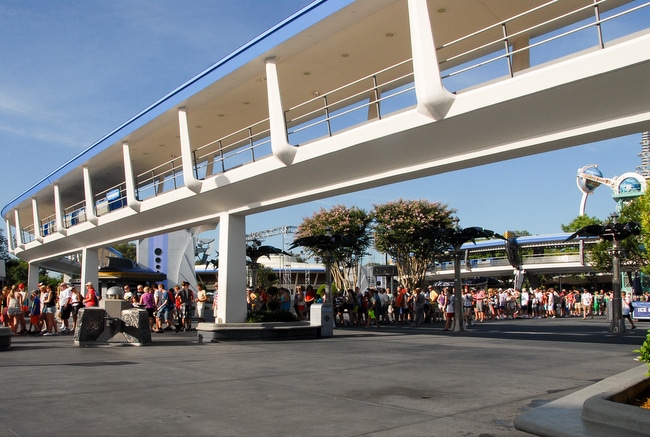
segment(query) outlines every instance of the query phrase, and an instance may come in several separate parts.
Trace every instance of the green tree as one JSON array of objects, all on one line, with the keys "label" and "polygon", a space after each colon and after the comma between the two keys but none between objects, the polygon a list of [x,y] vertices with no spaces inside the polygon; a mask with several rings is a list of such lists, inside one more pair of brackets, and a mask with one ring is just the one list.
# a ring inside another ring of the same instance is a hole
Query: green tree
[{"label": "green tree", "polygon": [[11,257],[9,253],[8,245],[8,241],[4,235],[2,230],[0,230],[0,259],[3,260],[8,261]]},{"label": "green tree", "polygon": [[[647,213],[644,209],[645,196],[630,201],[623,204],[617,221],[620,223],[635,222],[641,224],[642,230],[642,234],[638,236],[631,236],[626,238],[619,242],[619,246],[622,250],[622,254],[620,259],[621,265],[621,271],[627,272],[630,277],[632,271],[639,270],[646,271],[648,268],[648,257],[644,244],[644,239],[648,234],[648,228],[643,225],[643,215]],[[607,272],[612,272],[612,241],[602,240],[590,248],[589,253],[592,264],[596,270]]]},{"label": "green tree", "polygon": [[260,264],[257,268],[256,272],[257,276],[256,284],[263,287],[267,289],[272,286],[277,285],[279,280],[278,275],[274,272],[272,268]]},{"label": "green tree", "polygon": [[123,257],[137,262],[137,251],[135,243],[122,243],[120,244],[113,245],[113,248],[121,253]]},{"label": "green tree", "polygon": [[[26,261],[16,258],[11,258],[5,263],[6,271],[6,277],[5,282],[8,284],[12,284],[27,283],[29,265]],[[47,271],[43,269],[39,269],[39,282],[44,283],[42,284],[56,285],[62,280],[62,276],[54,277],[48,276]]]},{"label": "green tree", "polygon": [[389,255],[396,263],[401,282],[409,288],[419,286],[424,279],[427,270],[439,256],[449,249],[449,243],[441,238],[440,228],[449,228],[452,224],[452,216],[457,211],[444,204],[422,200],[405,200],[401,199],[396,201],[374,206],[373,217],[375,221],[374,232],[375,245],[376,249]]},{"label": "green tree", "polygon": [[564,232],[574,232],[581,228],[591,225],[600,225],[604,223],[598,218],[591,216],[583,215],[575,217],[568,225],[562,224],[561,227]]},{"label": "green tree", "polygon": [[[333,282],[339,290],[353,288],[356,283],[359,269],[359,264],[371,243],[370,227],[373,217],[366,211],[355,206],[349,208],[342,205],[336,205],[329,210],[321,209],[308,218],[304,218],[302,223],[298,226],[295,239],[328,234],[344,236],[347,244],[339,246],[335,249],[332,258],[331,270]],[[327,255],[315,247],[304,247],[311,256],[322,258]]]}]

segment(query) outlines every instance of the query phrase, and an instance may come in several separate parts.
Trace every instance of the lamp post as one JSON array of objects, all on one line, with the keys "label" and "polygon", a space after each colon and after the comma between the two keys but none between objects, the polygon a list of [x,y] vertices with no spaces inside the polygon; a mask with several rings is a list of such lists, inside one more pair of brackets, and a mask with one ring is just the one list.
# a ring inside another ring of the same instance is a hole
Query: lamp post
[{"label": "lamp post", "polygon": [[622,301],[621,292],[620,269],[620,257],[622,253],[619,244],[619,235],[617,235],[616,229],[618,214],[612,213],[610,218],[614,226],[612,226],[613,231],[611,236],[612,240],[612,247],[611,251],[612,257],[612,290],[614,294],[611,307],[612,313],[610,328],[610,332],[626,333],[626,329],[624,321],[622,318]]},{"label": "lamp post", "polygon": [[[457,237],[453,243],[454,273],[454,320],[452,328],[452,332],[461,332],[465,331],[465,327],[463,321],[462,283],[460,262],[461,258],[461,248],[464,241]],[[460,230],[459,225],[459,218],[457,217],[452,218],[454,234],[458,235]]]},{"label": "lamp post", "polygon": [[[325,279],[326,285],[325,294],[326,298],[325,300],[325,304],[332,307],[332,296],[331,291],[332,277],[331,272],[332,258],[331,249],[332,251],[331,245],[325,248],[324,255],[324,261],[326,265],[325,270]],[[326,235],[329,240],[332,238],[331,227],[327,226],[326,229]]]}]

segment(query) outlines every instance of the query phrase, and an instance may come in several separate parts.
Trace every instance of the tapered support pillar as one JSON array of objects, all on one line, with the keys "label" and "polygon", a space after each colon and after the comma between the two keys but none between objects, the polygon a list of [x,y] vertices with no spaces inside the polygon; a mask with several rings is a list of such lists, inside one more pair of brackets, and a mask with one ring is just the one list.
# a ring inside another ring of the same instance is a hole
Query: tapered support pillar
[{"label": "tapered support pillar", "polygon": [[191,149],[191,145],[187,110],[184,106],[178,109],[179,123],[179,129],[181,152],[183,171],[183,180],[186,187],[196,193],[200,192],[201,188],[201,181],[197,177],[194,165],[194,161]]},{"label": "tapered support pillar", "polygon": [[246,300],[246,252],[245,229],[245,216],[225,213],[220,217],[219,228],[219,258],[218,297],[218,310],[216,323],[240,323],[245,321],[247,313]]},{"label": "tapered support pillar", "polygon": [[126,197],[128,207],[138,212],[140,211],[141,202],[137,198],[136,189],[136,178],[131,157],[131,152],[128,142],[123,142],[123,157],[125,177]]},{"label": "tapered support pillar", "polygon": [[455,99],[454,95],[444,88],[441,77],[429,14],[427,0],[408,0],[408,9],[414,74],[415,90],[417,101],[417,108],[419,112],[430,116],[437,120],[444,118]]},{"label": "tapered support pillar", "polygon": [[94,286],[96,291],[102,293],[98,283],[98,278],[99,258],[97,249],[83,248],[82,253],[81,283],[81,292],[85,297],[85,283],[91,282]]},{"label": "tapered support pillar", "polygon": [[270,131],[273,155],[286,165],[292,164],[296,152],[296,148],[292,146],[288,141],[284,111],[282,104],[277,68],[275,58],[268,58],[266,61],[267,90],[269,111]]},{"label": "tapered support pillar", "polygon": [[90,172],[87,167],[83,167],[84,192],[85,202],[86,207],[85,210],[87,221],[95,225],[97,224],[98,220],[96,209],[95,207],[94,194],[92,187]]}]

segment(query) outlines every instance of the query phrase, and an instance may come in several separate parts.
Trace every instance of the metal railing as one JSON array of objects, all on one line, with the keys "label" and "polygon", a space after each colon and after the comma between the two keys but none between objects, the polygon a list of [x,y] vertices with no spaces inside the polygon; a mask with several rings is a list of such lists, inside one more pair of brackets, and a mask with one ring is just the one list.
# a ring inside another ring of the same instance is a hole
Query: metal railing
[{"label": "metal railing", "polygon": [[57,215],[53,214],[40,220],[39,226],[40,230],[42,236],[46,236],[51,234],[57,232],[56,216]]},{"label": "metal railing", "polygon": [[95,208],[97,216],[101,216],[118,209],[124,208],[127,204],[126,190],[125,183],[122,183],[100,192],[95,195]]},{"label": "metal railing", "polygon": [[151,169],[137,175],[136,178],[136,198],[141,201],[169,191],[173,191],[184,186],[182,161],[182,157],[173,157],[172,159]]},{"label": "metal railing", "polygon": [[[647,13],[646,7],[650,6],[650,2],[634,1],[615,10],[609,11],[607,16],[601,12],[601,7],[607,0],[585,1],[584,5],[565,13],[516,31],[509,33],[509,28],[517,28],[515,24],[518,20],[523,19],[540,10],[556,4],[559,0],[552,0],[539,6],[437,47],[438,52],[454,51],[455,46],[469,45],[469,48],[451,56],[439,60],[441,66],[443,83],[451,91],[457,91],[450,79],[462,74],[503,61],[506,63],[495,67],[489,72],[483,69],[480,79],[476,76],[475,85],[503,76],[513,77],[516,72],[513,65],[513,61],[517,55],[523,55],[528,52],[530,64],[522,70],[589,48],[604,48],[607,42],[624,35],[648,28],[648,20],[640,14]],[[619,25],[611,30],[612,38],[606,38],[603,30],[604,24],[625,18],[630,18],[634,13],[637,20],[636,26]],[[537,32],[542,35],[525,45],[515,48],[513,42],[521,38],[526,39]],[[589,30],[596,30],[590,37],[578,41],[576,35]],[[538,63],[534,56],[540,53],[533,50],[545,47],[548,53],[538,56]],[[487,37],[487,42],[472,44],[471,39],[481,40]],[[549,45],[561,40],[562,44],[550,50]],[[468,78],[462,80],[463,87],[468,87]],[[581,18],[585,13],[589,15],[592,8],[591,18]],[[567,43],[568,37],[576,37],[571,44]],[[567,20],[573,24],[562,25]],[[558,30],[544,31],[548,28]],[[453,65],[445,70],[447,64]],[[501,35],[495,38],[496,33]]]},{"label": "metal railing", "polygon": [[73,226],[87,221],[86,209],[86,205],[85,200],[79,202],[64,209],[64,227],[69,228]]},{"label": "metal railing", "polygon": [[[285,111],[285,119],[287,124],[289,140],[292,144],[300,144],[307,140],[325,136],[331,136],[337,132],[372,119],[380,119],[388,113],[415,105],[415,89],[413,75],[412,60],[411,58],[364,77],[338,88],[322,94],[317,94],[314,98],[293,107]],[[391,108],[388,104],[389,100],[396,105]],[[308,131],[317,133],[307,134]],[[298,135],[304,135],[303,139]],[[411,94],[410,98],[406,97]]]},{"label": "metal railing", "polygon": [[[522,256],[522,267],[529,265],[554,264],[581,263],[581,256],[579,252],[563,252],[555,254],[527,255]],[[512,266],[506,256],[502,257],[495,257],[469,260],[469,269],[485,268],[506,267]],[[454,271],[454,261],[447,261],[436,265],[435,271]],[[466,264],[465,260],[461,260],[461,268],[466,269]],[[586,255],[585,264],[588,264],[588,257]]]},{"label": "metal railing", "polygon": [[199,147],[193,153],[195,177],[200,179],[238,167],[246,163],[250,163],[272,154],[270,134],[270,121],[266,118]]}]

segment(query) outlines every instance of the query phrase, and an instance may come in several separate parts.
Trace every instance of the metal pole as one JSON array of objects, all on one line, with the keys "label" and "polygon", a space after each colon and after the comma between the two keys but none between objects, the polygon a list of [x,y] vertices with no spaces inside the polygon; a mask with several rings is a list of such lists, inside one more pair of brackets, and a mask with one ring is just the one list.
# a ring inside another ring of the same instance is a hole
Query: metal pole
[{"label": "metal pole", "polygon": [[[613,236],[613,243],[612,254],[613,258],[612,263],[613,264],[612,271],[613,276],[612,281],[612,288],[614,295],[612,302],[612,315],[610,327],[610,332],[626,333],[626,329],[624,321],[622,318],[622,302],[621,293],[620,270],[620,252],[618,237],[614,229]],[[618,216],[612,213],[611,217],[614,224],[616,226]]]},{"label": "metal pole", "polygon": [[461,245],[459,244],[454,247],[454,268],[455,272],[454,289],[454,315],[453,332],[465,332],[465,327],[463,321],[463,306],[462,295],[461,272],[460,260],[461,256]]}]

